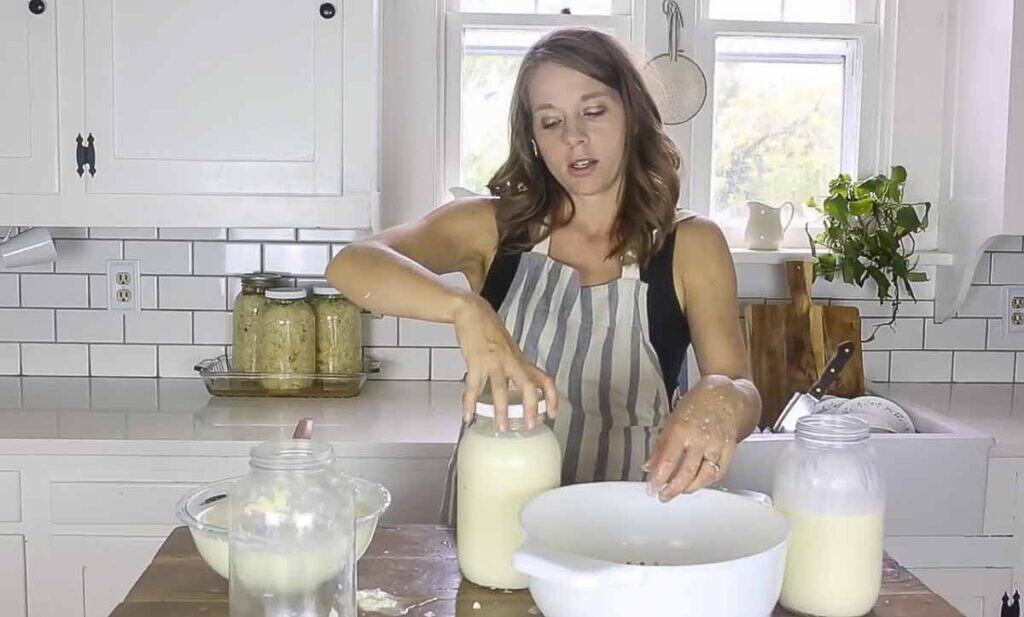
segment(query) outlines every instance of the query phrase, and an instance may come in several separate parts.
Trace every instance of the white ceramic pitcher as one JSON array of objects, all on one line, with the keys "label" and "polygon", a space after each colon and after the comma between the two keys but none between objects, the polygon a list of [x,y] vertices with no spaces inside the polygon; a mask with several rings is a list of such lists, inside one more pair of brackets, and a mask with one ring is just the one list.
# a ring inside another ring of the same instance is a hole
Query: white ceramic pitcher
[{"label": "white ceramic pitcher", "polygon": [[[745,240],[748,248],[758,250],[777,250],[795,214],[795,207],[792,202],[787,201],[777,207],[772,206],[756,201],[748,201],[748,219],[745,234]],[[785,224],[782,223],[782,210],[788,206],[790,211]]]}]

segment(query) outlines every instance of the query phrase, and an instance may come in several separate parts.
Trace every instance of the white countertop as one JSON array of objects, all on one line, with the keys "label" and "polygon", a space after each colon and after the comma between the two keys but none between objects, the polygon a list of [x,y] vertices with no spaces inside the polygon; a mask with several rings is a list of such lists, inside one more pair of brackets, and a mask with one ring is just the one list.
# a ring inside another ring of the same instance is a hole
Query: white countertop
[{"label": "white countertop", "polygon": [[461,424],[461,382],[370,381],[360,396],[349,399],[288,399],[211,397],[199,380],[189,379],[72,378],[12,377],[0,379],[0,440],[8,451],[13,442],[23,442],[20,449],[47,449],[43,441],[70,441],[111,443],[144,441],[161,450],[183,442],[240,442],[236,445],[222,444],[229,452],[246,448],[253,442],[290,436],[297,421],[306,415],[314,419],[317,437],[354,446],[381,444],[449,449],[457,440]]}]

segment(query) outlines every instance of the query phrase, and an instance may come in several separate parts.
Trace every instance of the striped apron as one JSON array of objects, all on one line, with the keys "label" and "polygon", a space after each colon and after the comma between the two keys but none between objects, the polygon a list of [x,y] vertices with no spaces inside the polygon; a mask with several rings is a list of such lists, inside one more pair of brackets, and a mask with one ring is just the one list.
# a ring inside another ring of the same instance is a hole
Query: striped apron
[{"label": "striped apron", "polygon": [[[562,484],[620,480],[643,480],[642,466],[651,453],[652,441],[670,409],[669,398],[648,330],[647,284],[641,281],[638,266],[624,266],[621,278],[602,285],[580,286],[578,271],[547,256],[548,240],[523,254],[510,288],[498,312],[508,330],[527,358],[555,378],[559,399],[559,414],[555,420],[546,420],[557,437],[563,452]],[[441,519],[452,526],[456,519],[456,454],[450,462]]]}]

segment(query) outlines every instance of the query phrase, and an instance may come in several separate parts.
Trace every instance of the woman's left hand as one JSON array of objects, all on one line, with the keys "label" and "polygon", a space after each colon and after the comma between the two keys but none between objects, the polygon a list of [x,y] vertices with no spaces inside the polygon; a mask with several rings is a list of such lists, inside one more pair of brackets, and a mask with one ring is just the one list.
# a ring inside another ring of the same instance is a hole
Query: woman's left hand
[{"label": "woman's left hand", "polygon": [[653,453],[643,468],[648,471],[648,490],[651,495],[657,494],[661,502],[667,502],[683,493],[691,493],[724,477],[735,449],[740,430],[741,402],[735,391],[732,380],[722,375],[711,375],[703,378],[679,398],[673,411],[657,439]]}]

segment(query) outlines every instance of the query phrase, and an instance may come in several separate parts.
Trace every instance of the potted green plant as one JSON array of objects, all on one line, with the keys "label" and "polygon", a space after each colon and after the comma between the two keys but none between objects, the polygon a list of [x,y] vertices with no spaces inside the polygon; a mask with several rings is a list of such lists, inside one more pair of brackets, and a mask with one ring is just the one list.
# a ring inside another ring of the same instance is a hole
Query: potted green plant
[{"label": "potted green plant", "polygon": [[[918,260],[914,258],[915,246],[914,234],[927,229],[931,202],[905,203],[903,199],[907,173],[902,166],[894,166],[888,176],[880,174],[855,182],[845,173],[829,182],[829,194],[820,205],[812,196],[806,205],[822,214],[824,229],[815,237],[805,225],[814,261],[814,277],[832,281],[840,274],[844,282],[862,287],[870,280],[876,282],[878,303],[892,302],[891,320],[876,327],[866,342],[873,340],[878,327],[894,324],[903,298],[901,289],[916,303],[912,283],[928,281],[927,274],[917,270]],[[917,212],[923,206],[923,213]]]}]

